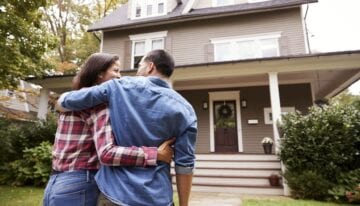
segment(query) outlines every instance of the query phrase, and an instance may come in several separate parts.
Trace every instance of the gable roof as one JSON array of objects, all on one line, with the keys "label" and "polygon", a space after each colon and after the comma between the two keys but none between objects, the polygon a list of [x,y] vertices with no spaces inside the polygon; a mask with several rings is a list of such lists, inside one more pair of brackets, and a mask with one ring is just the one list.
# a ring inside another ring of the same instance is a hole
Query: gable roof
[{"label": "gable roof", "polygon": [[178,4],[174,10],[166,15],[162,16],[132,20],[127,17],[128,4],[124,4],[112,13],[94,24],[88,29],[89,32],[93,31],[104,30],[119,30],[132,28],[139,27],[143,27],[153,25],[159,25],[172,23],[179,22],[189,21],[206,18],[215,18],[223,16],[239,15],[240,14],[260,12],[287,8],[294,7],[309,3],[317,2],[319,0],[274,0],[255,3],[248,3],[219,7],[214,7],[199,9],[191,9],[188,13],[182,14],[182,12],[190,0],[183,0],[181,4]]}]

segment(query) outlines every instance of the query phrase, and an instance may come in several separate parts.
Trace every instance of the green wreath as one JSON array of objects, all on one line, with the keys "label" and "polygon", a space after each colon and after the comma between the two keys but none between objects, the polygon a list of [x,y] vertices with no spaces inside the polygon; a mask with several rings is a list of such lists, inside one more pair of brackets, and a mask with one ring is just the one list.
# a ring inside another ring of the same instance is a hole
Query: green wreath
[{"label": "green wreath", "polygon": [[232,115],[232,111],[230,107],[227,105],[223,105],[219,107],[217,113],[218,111],[218,113],[221,118],[227,118],[231,116]]}]

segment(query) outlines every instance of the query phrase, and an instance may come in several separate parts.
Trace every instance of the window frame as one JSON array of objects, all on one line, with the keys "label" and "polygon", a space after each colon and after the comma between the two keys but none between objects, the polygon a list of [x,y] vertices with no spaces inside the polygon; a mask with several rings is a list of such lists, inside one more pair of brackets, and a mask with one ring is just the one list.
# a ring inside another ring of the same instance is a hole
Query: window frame
[{"label": "window frame", "polygon": [[212,7],[219,7],[233,5],[235,4],[235,0],[230,0],[231,2],[231,3],[224,5],[220,5],[218,4],[218,0],[212,0]]},{"label": "window frame", "polygon": [[[236,44],[239,42],[252,41],[256,43],[257,44],[261,45],[260,42],[262,40],[271,39],[275,39],[277,42],[277,49],[276,53],[278,53],[274,56],[280,56],[280,47],[279,40],[281,37],[281,32],[275,32],[271,33],[266,33],[255,35],[234,36],[228,37],[216,38],[210,39],[210,41],[213,45],[214,58],[214,62],[229,61],[245,59],[249,58],[234,58],[229,60],[219,60],[218,55],[219,57],[217,50],[217,44],[228,43],[230,43],[231,47],[234,49]],[[255,58],[264,58],[262,54],[260,55],[262,56],[254,57]],[[253,59],[254,58],[250,58],[249,59]],[[258,48],[261,49],[261,48],[262,47]]]},{"label": "window frame", "polygon": [[159,32],[156,32],[148,33],[133,35],[129,35],[129,39],[130,39],[132,45],[131,49],[131,68],[129,69],[133,70],[138,69],[134,67],[135,53],[135,44],[139,42],[145,42],[144,55],[148,52],[152,50],[152,42],[155,40],[162,40],[162,44],[163,48],[161,49],[165,49],[165,39],[167,36],[167,31],[163,31]]},{"label": "window frame", "polygon": [[[267,107],[265,108],[264,109],[264,124],[269,125],[269,124],[273,124],[273,122],[270,116],[272,112],[272,111],[271,107]],[[281,115],[284,115],[291,112],[295,112],[296,111],[294,106],[292,107],[281,107]]]},{"label": "window frame", "polygon": [[[167,14],[167,0],[150,0],[145,2],[144,0],[133,0],[132,3],[131,15],[131,19],[138,19],[147,18],[165,15]],[[159,4],[163,3],[163,13],[160,13],[158,12]],[[138,16],[136,15],[137,7],[139,4],[140,6],[140,16]],[[151,5],[152,10],[151,15],[148,15],[148,6]],[[151,3],[146,3],[149,2]]]}]

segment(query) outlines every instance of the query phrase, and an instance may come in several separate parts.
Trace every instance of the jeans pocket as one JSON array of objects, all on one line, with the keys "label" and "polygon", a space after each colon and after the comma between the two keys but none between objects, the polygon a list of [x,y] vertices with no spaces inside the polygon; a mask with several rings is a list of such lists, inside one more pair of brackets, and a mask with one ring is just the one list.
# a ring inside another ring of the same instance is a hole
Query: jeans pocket
[{"label": "jeans pocket", "polygon": [[60,194],[56,194],[51,198],[50,203],[51,206],[85,206],[86,195],[86,191],[84,190],[80,190],[82,191],[68,192],[70,193],[63,192]]}]

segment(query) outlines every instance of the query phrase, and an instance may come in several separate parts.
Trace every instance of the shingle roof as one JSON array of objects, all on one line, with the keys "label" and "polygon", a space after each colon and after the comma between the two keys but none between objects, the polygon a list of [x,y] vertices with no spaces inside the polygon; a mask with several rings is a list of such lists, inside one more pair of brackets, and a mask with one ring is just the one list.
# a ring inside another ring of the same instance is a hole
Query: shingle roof
[{"label": "shingle roof", "polygon": [[136,26],[136,27],[152,25],[153,24],[165,24],[170,23],[173,21],[188,21],[206,17],[208,18],[213,17],[224,15],[236,15],[253,12],[257,12],[284,8],[289,7],[298,6],[304,4],[316,2],[319,0],[274,0],[255,3],[247,3],[228,6],[218,7],[214,7],[199,9],[192,9],[188,14],[181,14],[189,0],[182,0],[183,3],[178,5],[173,11],[166,15],[162,16],[132,20],[127,17],[128,3],[122,6],[109,15],[105,17],[91,26],[87,31],[107,30],[114,29],[125,29],[130,28]]}]

